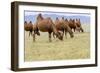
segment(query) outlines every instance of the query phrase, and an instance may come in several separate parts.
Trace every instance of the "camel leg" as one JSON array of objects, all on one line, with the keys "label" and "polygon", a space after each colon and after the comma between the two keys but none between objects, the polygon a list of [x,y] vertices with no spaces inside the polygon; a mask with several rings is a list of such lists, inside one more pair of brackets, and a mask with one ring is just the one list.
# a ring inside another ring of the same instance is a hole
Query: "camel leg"
[{"label": "camel leg", "polygon": [[55,34],[53,32],[53,38],[55,38]]},{"label": "camel leg", "polygon": [[78,31],[81,32],[81,30]]},{"label": "camel leg", "polygon": [[29,36],[32,35],[32,31],[29,31]]},{"label": "camel leg", "polygon": [[33,40],[35,43],[35,31],[33,34]]},{"label": "camel leg", "polygon": [[63,32],[62,30],[63,34],[62,35],[64,36],[64,29]]},{"label": "camel leg", "polygon": [[65,36],[67,39],[67,31],[65,29]]},{"label": "camel leg", "polygon": [[74,27],[74,31],[75,33],[75,29]]},{"label": "camel leg", "polygon": [[83,28],[81,26],[80,31],[83,32],[84,32]]},{"label": "camel leg", "polygon": [[31,36],[32,35],[32,31],[30,31]]},{"label": "camel leg", "polygon": [[51,39],[51,32],[49,32],[49,42],[53,41]]},{"label": "camel leg", "polygon": [[29,36],[30,38],[30,33],[31,33],[29,30]]},{"label": "camel leg", "polygon": [[69,27],[67,30],[70,35],[71,39],[72,37],[73,39],[74,35],[71,29]]}]

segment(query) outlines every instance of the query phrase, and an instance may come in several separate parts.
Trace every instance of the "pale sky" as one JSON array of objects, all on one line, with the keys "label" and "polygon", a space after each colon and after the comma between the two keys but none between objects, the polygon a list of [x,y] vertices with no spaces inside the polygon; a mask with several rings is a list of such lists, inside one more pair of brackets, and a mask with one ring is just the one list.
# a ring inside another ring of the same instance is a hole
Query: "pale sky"
[{"label": "pale sky", "polygon": [[60,12],[56,13],[58,12],[39,12],[29,11],[25,11],[25,16],[32,15],[38,15],[40,13],[43,15],[44,14],[53,14],[62,15],[66,16],[64,15],[69,16],[79,15],[82,16],[90,16],[90,13],[86,13],[88,14],[84,13],[71,13],[73,12],[69,13],[70,12],[66,13],[68,12],[64,13],[58,13]]}]

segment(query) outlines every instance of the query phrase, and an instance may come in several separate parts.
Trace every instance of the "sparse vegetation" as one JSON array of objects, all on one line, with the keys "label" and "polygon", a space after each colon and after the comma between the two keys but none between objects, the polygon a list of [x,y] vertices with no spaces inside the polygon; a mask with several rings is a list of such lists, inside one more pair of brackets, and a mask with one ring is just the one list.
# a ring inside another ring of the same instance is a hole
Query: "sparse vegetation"
[{"label": "sparse vegetation", "polygon": [[90,34],[89,32],[79,33],[80,32],[74,33],[74,38],[70,38],[69,33],[67,38],[65,38],[65,36],[63,41],[61,41],[56,38],[55,40],[52,36],[52,42],[49,42],[48,35],[48,33],[40,32],[41,36],[36,36],[36,42],[33,42],[33,39],[31,35],[29,38],[29,32],[25,31],[25,61],[35,61],[40,60],[38,61],[43,60],[56,60],[71,59],[85,59],[90,57]]}]

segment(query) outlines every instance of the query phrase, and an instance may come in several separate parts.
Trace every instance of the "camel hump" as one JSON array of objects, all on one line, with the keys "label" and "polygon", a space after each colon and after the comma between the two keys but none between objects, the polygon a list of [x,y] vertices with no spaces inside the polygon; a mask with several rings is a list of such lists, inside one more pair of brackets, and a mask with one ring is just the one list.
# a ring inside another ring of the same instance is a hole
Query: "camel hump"
[{"label": "camel hump", "polygon": [[33,26],[32,21],[30,21],[27,26],[31,28],[33,28]]},{"label": "camel hump", "polygon": [[80,23],[80,18],[78,20]]},{"label": "camel hump", "polygon": [[75,22],[75,20],[74,19],[70,19],[71,22]]},{"label": "camel hump", "polygon": [[71,21],[72,21],[71,17],[70,20]]},{"label": "camel hump", "polygon": [[40,13],[36,16],[41,17],[42,17],[42,14]]},{"label": "camel hump", "polygon": [[25,21],[24,24],[27,24],[27,21]]},{"label": "camel hump", "polygon": [[38,17],[42,17],[42,16],[41,12],[39,15],[38,13]]},{"label": "camel hump", "polygon": [[56,19],[57,20],[59,20],[57,16]]},{"label": "camel hump", "polygon": [[77,17],[76,20],[77,21],[78,21]]},{"label": "camel hump", "polygon": [[32,24],[32,21],[28,22]]},{"label": "camel hump", "polygon": [[39,12],[38,16],[42,16],[41,12],[40,14]]},{"label": "camel hump", "polygon": [[72,21],[75,22],[74,18]]},{"label": "camel hump", "polygon": [[79,20],[80,22],[80,17]]},{"label": "camel hump", "polygon": [[76,23],[80,24],[80,22],[81,24],[80,19],[76,19]]},{"label": "camel hump", "polygon": [[41,13],[37,15],[37,20],[43,20],[45,18],[43,18]]},{"label": "camel hump", "polygon": [[75,20],[80,22],[80,18],[78,19]]},{"label": "camel hump", "polygon": [[62,20],[64,20],[64,17],[62,17]]},{"label": "camel hump", "polygon": [[66,21],[68,21],[67,17],[65,20]]},{"label": "camel hump", "polygon": [[51,22],[53,22],[51,18],[49,17],[45,18]]}]

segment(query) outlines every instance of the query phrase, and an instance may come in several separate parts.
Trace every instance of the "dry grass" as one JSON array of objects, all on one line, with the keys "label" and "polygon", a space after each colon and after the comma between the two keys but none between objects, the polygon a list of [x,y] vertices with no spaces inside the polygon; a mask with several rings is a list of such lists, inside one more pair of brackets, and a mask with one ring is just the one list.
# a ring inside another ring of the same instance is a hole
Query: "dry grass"
[{"label": "dry grass", "polygon": [[33,40],[31,36],[29,38],[28,34],[30,33],[26,32],[25,33],[25,61],[30,61],[45,60],[56,60],[71,59],[85,59],[90,57],[90,33],[88,32],[81,33],[77,33],[73,34],[76,36],[74,38],[70,38],[68,34],[67,40],[64,36],[64,41],[61,41],[57,39],[52,38],[52,42],[49,42],[48,35],[48,33],[42,33],[41,31],[41,36],[37,36],[36,38],[36,42],[33,42]]}]

